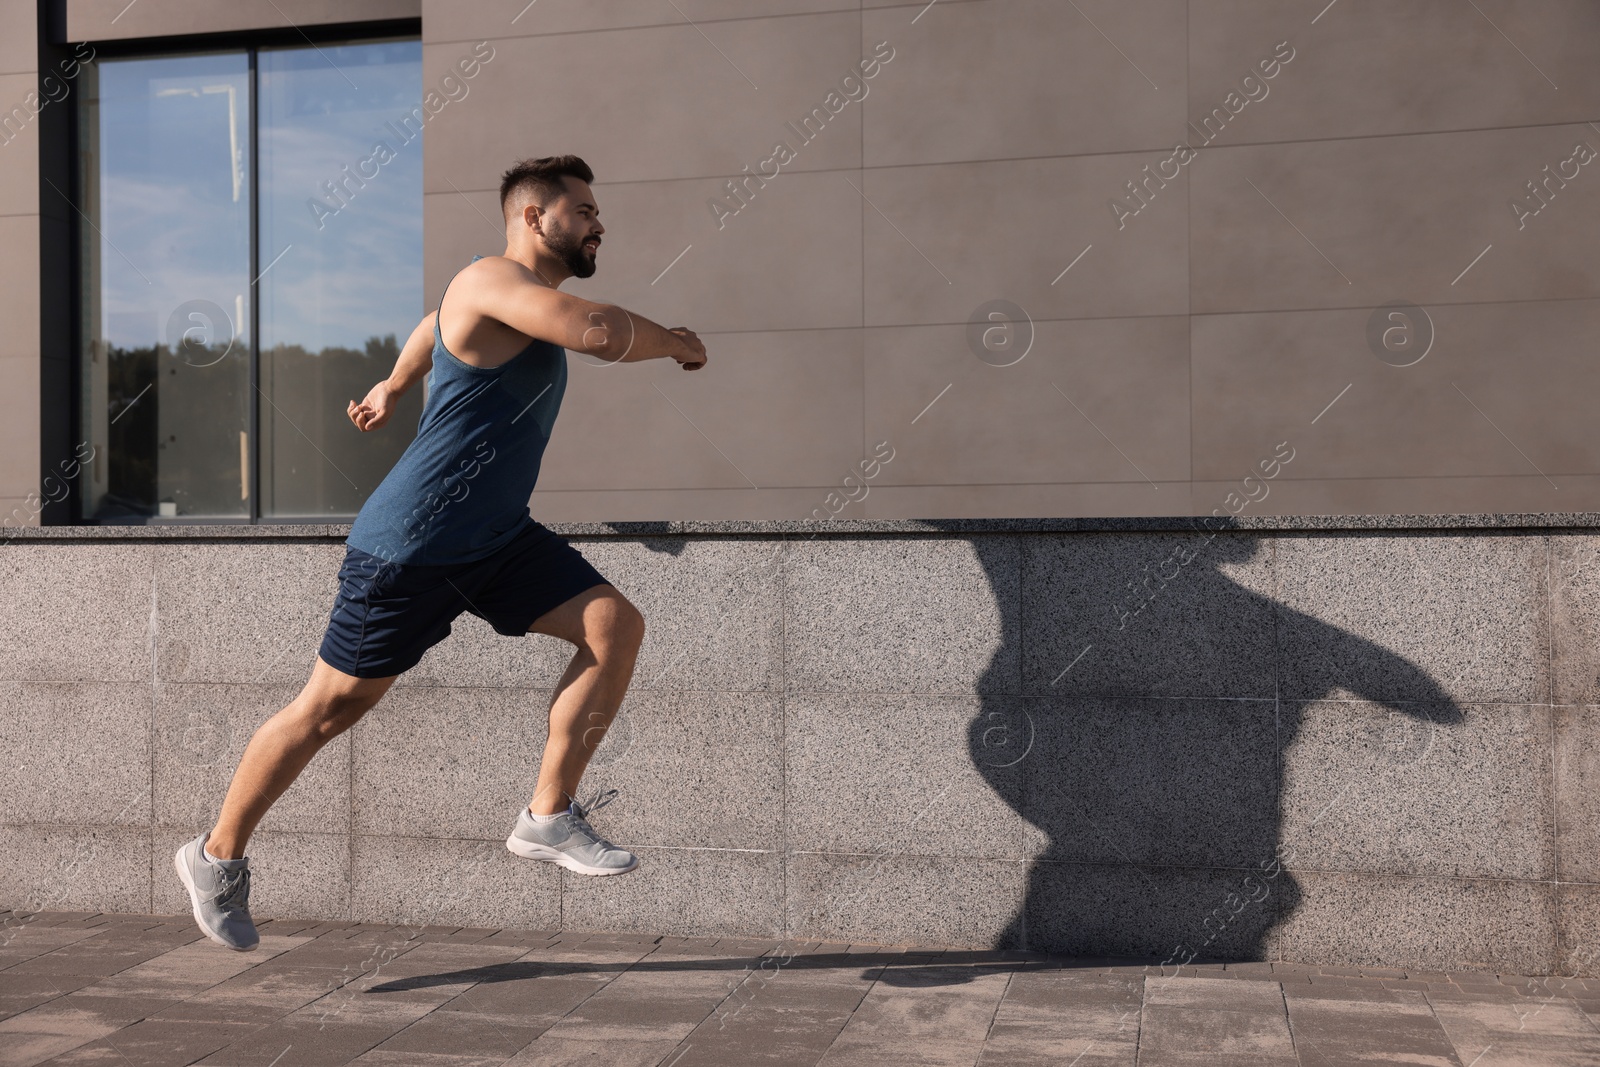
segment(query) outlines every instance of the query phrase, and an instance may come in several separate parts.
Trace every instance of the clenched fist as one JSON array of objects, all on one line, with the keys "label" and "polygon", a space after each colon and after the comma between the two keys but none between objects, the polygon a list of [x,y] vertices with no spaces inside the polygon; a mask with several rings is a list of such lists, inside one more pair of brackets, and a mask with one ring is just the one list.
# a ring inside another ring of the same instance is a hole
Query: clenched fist
[{"label": "clenched fist", "polygon": [[386,380],[375,385],[360,404],[353,401],[349,402],[347,413],[357,428],[364,432],[380,428],[387,422],[394,408],[394,393]]},{"label": "clenched fist", "polygon": [[694,370],[704,366],[707,360],[705,347],[698,337],[695,332],[686,327],[674,327],[667,331],[683,339],[692,354],[689,358],[682,358],[674,357],[685,370]]}]

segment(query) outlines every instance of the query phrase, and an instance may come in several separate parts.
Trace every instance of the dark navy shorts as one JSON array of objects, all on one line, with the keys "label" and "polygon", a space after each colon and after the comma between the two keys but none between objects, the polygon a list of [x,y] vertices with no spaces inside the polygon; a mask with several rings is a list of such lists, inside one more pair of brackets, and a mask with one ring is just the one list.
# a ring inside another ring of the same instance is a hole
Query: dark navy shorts
[{"label": "dark navy shorts", "polygon": [[464,611],[486,620],[500,635],[523,636],[536,619],[585,590],[608,581],[564,538],[531,519],[531,524],[497,552],[483,559],[459,564],[433,565],[393,563],[349,545],[339,575],[340,587],[319,652],[320,659],[342,672],[362,679],[399,675],[417,664],[427,650],[450,634],[452,621]]}]

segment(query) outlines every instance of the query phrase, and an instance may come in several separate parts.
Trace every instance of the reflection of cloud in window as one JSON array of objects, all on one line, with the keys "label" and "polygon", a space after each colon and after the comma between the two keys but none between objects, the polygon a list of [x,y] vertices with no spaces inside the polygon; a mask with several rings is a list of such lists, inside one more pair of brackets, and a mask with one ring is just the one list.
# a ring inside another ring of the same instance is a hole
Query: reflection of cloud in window
[{"label": "reflection of cloud in window", "polygon": [[[236,310],[236,330],[246,333],[248,221],[243,212],[207,210],[203,204],[184,205],[181,198],[175,211],[172,183],[110,176],[103,181],[101,199],[106,236],[118,246],[128,249],[155,283],[154,291],[135,273],[105,270],[100,291],[105,338],[116,346],[143,346],[158,341],[170,310],[187,299],[206,299]],[[239,230],[232,241],[226,235],[230,228]]]},{"label": "reflection of cloud in window", "polygon": [[[260,239],[265,258],[292,244],[294,249],[260,283],[262,347],[293,343],[313,352],[327,348],[362,349],[368,337],[396,333],[404,337],[422,315],[422,142],[396,146],[384,125],[407,107],[421,103],[420,45],[412,41],[340,48],[331,58],[337,64],[359,69],[360,92],[352,91],[322,59],[306,50],[262,52],[259,107]],[[388,138],[395,157],[361,187],[333,224],[318,230],[307,200],[326,195],[325,184],[341,177],[341,168],[370,155],[377,140]]]},{"label": "reflection of cloud in window", "polygon": [[[421,284],[421,141],[395,146],[396,154],[340,214],[339,225],[318,233],[305,204],[343,165],[367,156],[385,132],[384,123],[420,101],[420,44],[396,42],[338,48],[335,61],[361,68],[360,93],[352,92],[312,50],[262,50],[257,118],[259,241],[255,262],[262,267],[293,246],[260,281],[261,345],[298,344],[313,352],[326,348],[362,349],[368,337],[407,333],[424,311]],[[249,338],[250,219],[248,73],[226,69],[224,57],[111,61],[103,66],[99,213],[107,245],[125,250],[155,284],[104,259],[100,288],[101,332],[109,343],[130,348],[157,342],[170,311],[186,300],[205,299],[232,310],[238,335]]]},{"label": "reflection of cloud in window", "polygon": [[248,76],[247,59],[241,55],[105,61],[100,68],[98,214],[106,245],[126,252],[150,281],[103,255],[99,288],[102,335],[110,344],[127,347],[147,346],[159,341],[171,311],[187,300],[203,299],[234,310],[236,327],[244,331],[249,279]]},{"label": "reflection of cloud in window", "polygon": [[294,341],[312,349],[333,344],[358,347],[369,334],[395,332],[405,335],[423,314],[420,269],[422,258],[421,143],[402,149],[325,229],[319,230],[305,202],[357,152],[370,152],[367,130],[376,124],[373,113],[336,115],[349,130],[264,128],[261,132],[261,241],[263,250],[295,247],[261,282],[263,345]]}]

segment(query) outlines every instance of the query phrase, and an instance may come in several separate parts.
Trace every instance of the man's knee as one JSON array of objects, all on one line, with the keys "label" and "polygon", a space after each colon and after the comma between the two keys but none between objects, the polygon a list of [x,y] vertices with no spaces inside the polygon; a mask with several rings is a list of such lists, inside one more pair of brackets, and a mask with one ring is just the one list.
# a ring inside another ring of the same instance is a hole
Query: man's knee
[{"label": "man's knee", "polygon": [[593,605],[592,625],[584,627],[591,647],[598,654],[609,652],[635,653],[641,647],[645,632],[645,621],[641,612],[625,598],[619,595],[602,598]]},{"label": "man's knee", "polygon": [[329,740],[354,726],[380,699],[382,695],[356,691],[325,691],[305,694],[303,698],[303,711],[317,733],[324,740]]}]

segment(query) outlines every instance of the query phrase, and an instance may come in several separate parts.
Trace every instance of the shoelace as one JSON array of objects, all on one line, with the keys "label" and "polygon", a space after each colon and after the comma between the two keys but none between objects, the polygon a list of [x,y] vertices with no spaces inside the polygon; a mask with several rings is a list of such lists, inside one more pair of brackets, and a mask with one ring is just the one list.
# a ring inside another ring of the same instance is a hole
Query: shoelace
[{"label": "shoelace", "polygon": [[591,844],[603,844],[609,847],[615,847],[597,833],[587,821],[588,814],[610,802],[618,795],[619,791],[614,788],[594,794],[588,803],[574,800],[571,810],[571,825],[572,829],[588,838]]},{"label": "shoelace", "polygon": [[611,802],[620,792],[615,787],[608,790],[597,791],[587,802],[574,800],[579,818],[587,818],[587,815]]},{"label": "shoelace", "polygon": [[603,840],[580,814],[572,813],[569,824],[569,832],[584,837],[588,844],[601,844]]},{"label": "shoelace", "polygon": [[222,885],[215,897],[215,901],[219,908],[225,911],[247,910],[250,885],[250,869],[246,867],[232,872],[224,870],[222,874]]}]

